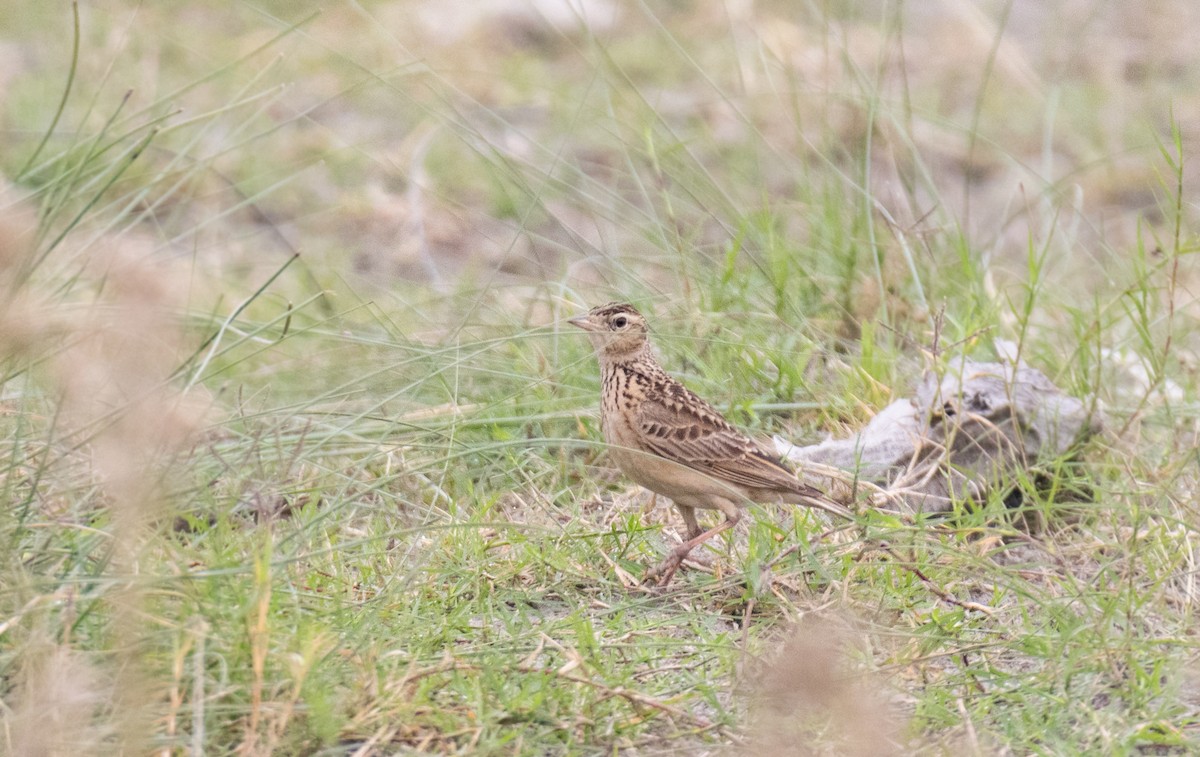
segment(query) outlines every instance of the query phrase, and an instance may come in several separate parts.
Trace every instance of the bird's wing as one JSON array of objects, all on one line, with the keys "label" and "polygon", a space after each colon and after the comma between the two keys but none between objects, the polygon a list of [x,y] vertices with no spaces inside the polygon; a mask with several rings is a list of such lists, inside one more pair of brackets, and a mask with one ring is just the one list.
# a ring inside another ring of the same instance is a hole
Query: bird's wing
[{"label": "bird's wing", "polygon": [[771,455],[764,447],[736,429],[709,404],[681,385],[676,384],[658,398],[643,400],[637,413],[637,423],[643,439],[651,451],[663,457],[737,485],[752,488],[797,493],[810,489],[813,496],[819,496],[820,492],[799,482],[795,475]]}]

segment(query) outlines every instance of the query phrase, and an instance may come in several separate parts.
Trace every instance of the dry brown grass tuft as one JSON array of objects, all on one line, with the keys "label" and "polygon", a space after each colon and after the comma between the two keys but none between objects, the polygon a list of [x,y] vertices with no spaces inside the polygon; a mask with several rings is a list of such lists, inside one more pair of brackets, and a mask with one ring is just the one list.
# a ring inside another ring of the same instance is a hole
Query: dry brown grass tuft
[{"label": "dry brown grass tuft", "polygon": [[40,335],[35,318],[35,311],[26,291],[21,285],[24,267],[33,257],[37,223],[36,217],[29,209],[20,206],[0,211],[0,355],[26,351],[35,345]]},{"label": "dry brown grass tuft", "polygon": [[[184,343],[175,313],[181,300],[169,274],[149,260],[130,257],[116,244],[90,251],[79,289],[91,302],[69,302],[40,286],[34,273],[37,263],[33,215],[21,209],[0,216],[0,285],[8,294],[0,311],[0,353],[38,365],[41,395],[51,407],[42,415],[54,424],[48,476],[97,483],[109,516],[97,519],[108,528],[113,548],[110,576],[117,581],[107,596],[114,638],[121,640],[111,674],[113,691],[104,726],[127,751],[138,752],[146,745],[154,716],[145,703],[159,700],[158,685],[143,673],[145,624],[139,566],[145,551],[152,548],[168,507],[164,484],[178,455],[188,449],[203,415],[196,402],[182,394],[171,380]],[[73,732],[88,733],[95,714],[95,683],[101,675],[63,640],[45,651],[26,649],[26,671],[17,685],[16,699],[23,703],[12,718],[19,754],[66,754],[66,730],[44,727],[59,720],[79,725]]]},{"label": "dry brown grass tuft", "polygon": [[42,636],[35,641],[26,642],[16,686],[20,692],[15,710],[6,719],[8,746],[12,754],[27,757],[63,755],[101,754],[102,729],[95,725],[96,717],[111,691],[106,691],[101,672],[80,652]]},{"label": "dry brown grass tuft", "polygon": [[750,721],[747,730],[751,737],[749,753],[760,756],[833,754],[868,757],[902,753],[898,724],[872,678],[855,668],[848,653],[853,642],[850,629],[845,622],[807,616],[793,626],[776,654],[755,666],[750,675],[757,681],[752,692]]}]

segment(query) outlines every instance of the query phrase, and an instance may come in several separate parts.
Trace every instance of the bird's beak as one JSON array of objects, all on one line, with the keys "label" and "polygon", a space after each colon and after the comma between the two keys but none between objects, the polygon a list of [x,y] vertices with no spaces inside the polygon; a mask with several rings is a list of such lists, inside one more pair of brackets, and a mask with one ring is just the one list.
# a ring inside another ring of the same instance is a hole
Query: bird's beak
[{"label": "bird's beak", "polygon": [[568,319],[567,323],[587,331],[595,331],[597,328],[586,314]]}]

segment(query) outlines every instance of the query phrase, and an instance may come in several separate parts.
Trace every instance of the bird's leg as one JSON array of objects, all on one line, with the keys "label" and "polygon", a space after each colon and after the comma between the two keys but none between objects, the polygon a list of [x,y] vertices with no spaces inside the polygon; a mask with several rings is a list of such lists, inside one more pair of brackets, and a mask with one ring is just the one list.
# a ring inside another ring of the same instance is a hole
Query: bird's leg
[{"label": "bird's leg", "polygon": [[653,512],[657,505],[657,493],[652,491],[651,492],[651,497],[642,510],[643,515]]},{"label": "bird's leg", "polygon": [[689,526],[689,532],[694,528],[699,532],[677,547],[658,565],[647,571],[644,581],[657,580],[658,586],[665,586],[669,584],[677,570],[692,550],[709,539],[735,526],[740,519],[741,513],[733,503],[723,500],[717,502],[719,508],[726,516],[726,520],[709,530],[700,532],[695,519],[694,508],[679,508]]},{"label": "bird's leg", "polygon": [[700,526],[695,515],[695,508],[693,507],[676,504],[675,507],[679,512],[683,519],[687,528],[687,539],[694,539],[704,532]]}]

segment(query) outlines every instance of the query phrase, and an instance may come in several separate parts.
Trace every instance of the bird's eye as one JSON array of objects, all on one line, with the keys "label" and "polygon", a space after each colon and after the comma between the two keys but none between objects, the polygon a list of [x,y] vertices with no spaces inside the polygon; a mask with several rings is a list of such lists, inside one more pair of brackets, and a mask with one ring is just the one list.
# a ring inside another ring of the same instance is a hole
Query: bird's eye
[{"label": "bird's eye", "polygon": [[618,316],[611,321],[615,329],[621,329],[626,327],[628,323],[628,319],[624,316]]}]

